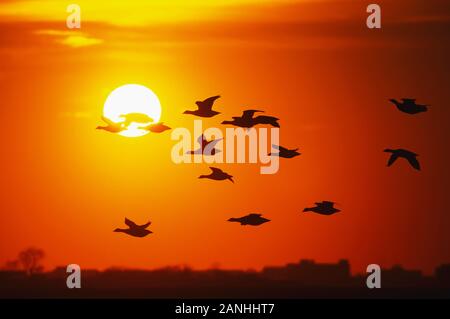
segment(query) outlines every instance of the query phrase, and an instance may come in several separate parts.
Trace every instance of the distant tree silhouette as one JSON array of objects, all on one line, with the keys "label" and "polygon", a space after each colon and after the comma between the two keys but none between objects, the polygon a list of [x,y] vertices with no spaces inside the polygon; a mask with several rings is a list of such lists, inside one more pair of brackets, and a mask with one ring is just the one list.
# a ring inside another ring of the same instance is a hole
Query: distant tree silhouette
[{"label": "distant tree silhouette", "polygon": [[12,261],[7,261],[3,267],[2,268],[3,270],[12,271],[16,271],[20,269],[20,265],[18,261],[19,260],[10,260]]},{"label": "distant tree silhouette", "polygon": [[42,259],[46,256],[43,250],[38,248],[31,247],[26,249],[19,253],[18,257],[18,261],[24,271],[29,275],[41,272],[43,271],[43,267],[41,264]]}]

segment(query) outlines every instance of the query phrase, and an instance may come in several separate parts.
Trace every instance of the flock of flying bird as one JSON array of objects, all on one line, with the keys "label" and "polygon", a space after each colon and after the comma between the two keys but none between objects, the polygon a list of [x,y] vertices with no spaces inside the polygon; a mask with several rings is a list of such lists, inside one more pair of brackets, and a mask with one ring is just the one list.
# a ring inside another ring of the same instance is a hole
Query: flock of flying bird
[{"label": "flock of flying bird", "polygon": [[[172,129],[163,123],[147,124],[153,122],[153,119],[144,114],[138,113],[130,113],[119,116],[124,120],[121,122],[114,122],[105,117],[101,117],[108,126],[99,126],[96,128],[113,133],[118,133],[124,131],[132,123],[143,124],[138,128],[154,133],[160,133]],[[260,110],[245,110],[240,117],[232,117],[232,120],[222,122],[222,124],[235,126],[245,128],[251,128],[257,125],[270,125],[274,127],[280,127],[278,118],[271,116],[261,115],[255,116],[256,113],[264,112]],[[197,110],[188,110],[182,113],[205,118],[211,118],[221,113],[212,109],[215,101],[221,96],[214,96],[204,100],[196,102]],[[391,166],[397,159],[402,158],[408,161],[411,166],[416,170],[420,170],[420,165],[417,159],[417,154],[405,149],[385,149],[384,152],[391,153],[387,166]],[[389,100],[396,106],[399,111],[412,115],[428,111],[428,105],[422,105],[416,104],[416,99],[404,99],[400,102],[394,99]],[[151,223],[151,221],[143,225],[138,225],[125,217],[125,224],[129,227],[124,229],[118,228],[113,231],[120,232],[136,237],[144,237],[153,232],[148,229]],[[203,134],[196,139],[201,148],[186,153],[193,154],[213,155],[221,151],[214,147],[222,139],[207,140]],[[341,211],[334,207],[335,203],[331,201],[318,202],[312,207],[305,208],[302,212],[313,212],[322,215],[332,215]],[[252,213],[242,217],[228,219],[229,222],[235,222],[245,225],[258,226],[270,221],[259,214]],[[216,167],[210,167],[211,171],[210,175],[201,175],[197,178],[203,179],[204,178],[219,181],[228,180],[234,183],[233,176]],[[277,145],[271,147],[279,152],[267,154],[270,156],[278,156],[284,158],[292,158],[301,155],[297,149],[290,149]]]}]

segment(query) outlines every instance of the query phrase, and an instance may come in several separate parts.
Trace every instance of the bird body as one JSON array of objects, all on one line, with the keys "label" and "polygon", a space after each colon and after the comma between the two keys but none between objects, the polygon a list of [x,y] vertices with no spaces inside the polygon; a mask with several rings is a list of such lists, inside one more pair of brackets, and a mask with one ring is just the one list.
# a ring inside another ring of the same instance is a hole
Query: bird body
[{"label": "bird body", "polygon": [[209,140],[209,141],[205,138],[203,134],[196,140],[200,144],[200,148],[193,151],[188,151],[187,154],[196,154],[211,155],[215,155],[215,154],[220,152],[221,150],[215,148],[215,145],[222,140],[222,138],[218,139]]},{"label": "bird body", "polygon": [[229,180],[233,183],[234,183],[233,176],[232,176],[218,168],[213,167],[209,167],[212,171],[213,172],[209,175],[201,175],[197,178],[203,179],[201,178],[204,178],[221,181],[219,180]]},{"label": "bird body", "polygon": [[321,201],[323,202],[318,202],[314,204],[317,206],[313,207],[306,208],[302,211],[305,212],[312,212],[323,215],[332,215],[336,213],[340,212],[340,210],[335,208],[334,205],[336,203],[329,201]]},{"label": "bird body", "polygon": [[150,226],[151,222],[149,222],[143,225],[138,225],[132,221],[126,218],[125,219],[125,224],[130,228],[126,229],[115,228],[114,232],[121,232],[129,235],[135,237],[144,237],[153,232],[146,229]]},{"label": "bird body", "polygon": [[402,112],[412,115],[423,112],[426,112],[428,109],[428,105],[424,105],[416,104],[416,99],[408,99],[404,98],[403,100],[402,98],[402,102],[400,102],[395,99],[390,99],[390,100],[397,108],[399,110]]},{"label": "bird body", "polygon": [[391,154],[387,166],[391,166],[398,158],[405,158],[414,169],[419,170],[421,169],[419,161],[417,159],[418,154],[416,154],[410,151],[403,149],[385,149],[384,152],[392,153]]},{"label": "bird body", "polygon": [[277,156],[285,158],[292,158],[300,155],[302,154],[298,152],[298,148],[290,150],[281,146],[276,145],[272,145],[272,147],[279,150],[279,152],[277,153],[270,153],[267,155],[272,156]]},{"label": "bird body", "polygon": [[142,127],[142,129],[147,130],[154,133],[161,133],[167,130],[168,130],[172,129],[166,125],[165,126],[163,122],[162,122],[155,124],[151,124],[145,127]]},{"label": "bird body", "polygon": [[221,113],[213,110],[212,109],[214,102],[221,96],[214,96],[209,98],[208,98],[203,101],[197,101],[195,102],[198,108],[198,109],[193,111],[189,110],[184,111],[183,114],[189,114],[201,117],[203,117],[207,118],[212,117],[218,114],[220,114]]},{"label": "bird body", "polygon": [[231,218],[227,220],[230,222],[237,222],[241,224],[242,226],[249,225],[254,226],[258,226],[262,224],[270,221],[270,220],[265,218],[260,214],[250,214],[245,216],[237,218]]}]

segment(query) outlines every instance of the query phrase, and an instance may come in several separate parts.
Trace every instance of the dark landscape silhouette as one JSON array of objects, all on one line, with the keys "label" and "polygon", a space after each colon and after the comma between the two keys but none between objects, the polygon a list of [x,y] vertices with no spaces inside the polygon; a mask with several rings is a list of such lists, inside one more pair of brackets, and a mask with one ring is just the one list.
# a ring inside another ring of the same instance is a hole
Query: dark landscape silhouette
[{"label": "dark landscape silhouette", "polygon": [[349,262],[344,259],[335,264],[317,263],[311,260],[302,260],[297,263],[292,263],[278,267],[264,267],[261,271],[247,270],[224,270],[220,269],[194,270],[187,267],[169,267],[151,270],[139,270],[112,268],[102,271],[91,269],[84,269],[81,273],[81,289],[67,289],[66,284],[67,273],[65,267],[58,267],[52,271],[29,274],[23,271],[13,270],[0,270],[0,298],[281,298],[450,298],[450,264],[442,265],[436,268],[432,276],[426,276],[417,270],[407,270],[398,265],[381,271],[381,289],[369,289],[366,285],[367,274],[352,275]]}]

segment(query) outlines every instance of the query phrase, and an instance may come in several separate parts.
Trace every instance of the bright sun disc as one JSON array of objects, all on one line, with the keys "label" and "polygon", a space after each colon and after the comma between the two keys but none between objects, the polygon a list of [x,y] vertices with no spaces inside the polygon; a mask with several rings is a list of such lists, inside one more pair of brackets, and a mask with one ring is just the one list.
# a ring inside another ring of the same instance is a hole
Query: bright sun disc
[{"label": "bright sun disc", "polygon": [[[154,124],[155,123],[159,122],[161,115],[161,106],[158,98],[155,93],[148,88],[144,86],[136,84],[128,84],[119,87],[110,93],[105,102],[103,112],[104,116],[117,123],[126,121],[120,116],[132,113],[137,113],[144,114],[153,119]],[[130,137],[136,137],[146,135],[150,131],[139,128],[151,123],[153,122],[140,123],[132,122],[124,131],[117,133],[123,136]]]}]

